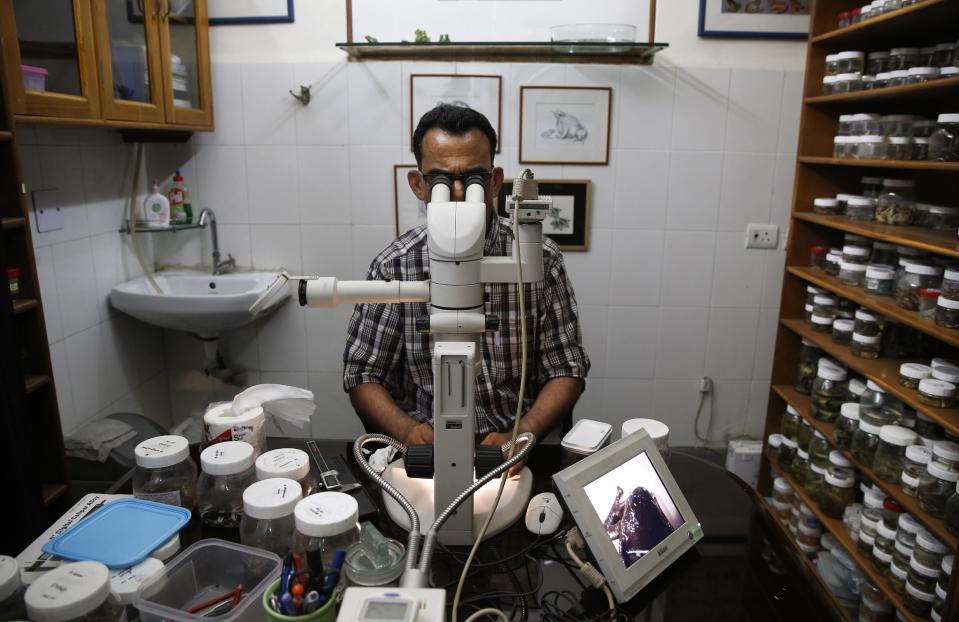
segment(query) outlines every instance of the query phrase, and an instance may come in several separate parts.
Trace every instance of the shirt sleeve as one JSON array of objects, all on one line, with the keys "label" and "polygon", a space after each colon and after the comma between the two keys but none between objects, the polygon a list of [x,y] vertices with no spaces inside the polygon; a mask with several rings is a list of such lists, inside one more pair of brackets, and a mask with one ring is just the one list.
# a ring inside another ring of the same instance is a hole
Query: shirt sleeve
[{"label": "shirt sleeve", "polygon": [[539,329],[540,353],[540,371],[538,380],[541,385],[550,379],[560,377],[586,378],[590,367],[590,361],[582,343],[577,304],[572,286],[569,281],[561,254],[557,251],[552,262],[547,263],[544,280],[543,306]]},{"label": "shirt sleeve", "polygon": [[[357,304],[354,308],[349,324],[348,333],[344,354],[344,366],[343,385],[346,392],[361,384],[377,383],[388,387],[390,370],[394,369],[402,356],[403,342],[403,305],[389,304]],[[384,280],[379,256],[373,261],[365,280]]]}]

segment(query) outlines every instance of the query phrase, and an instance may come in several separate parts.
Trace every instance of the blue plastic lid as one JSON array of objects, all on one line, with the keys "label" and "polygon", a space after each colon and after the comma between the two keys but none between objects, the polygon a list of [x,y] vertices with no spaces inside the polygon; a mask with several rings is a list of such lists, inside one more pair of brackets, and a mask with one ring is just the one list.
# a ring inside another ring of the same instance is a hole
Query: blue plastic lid
[{"label": "blue plastic lid", "polygon": [[166,542],[188,523],[192,512],[184,508],[138,499],[121,499],[106,505],[58,536],[43,544],[42,551],[71,560],[89,560],[98,561],[111,568],[128,568],[141,562],[152,552]]}]

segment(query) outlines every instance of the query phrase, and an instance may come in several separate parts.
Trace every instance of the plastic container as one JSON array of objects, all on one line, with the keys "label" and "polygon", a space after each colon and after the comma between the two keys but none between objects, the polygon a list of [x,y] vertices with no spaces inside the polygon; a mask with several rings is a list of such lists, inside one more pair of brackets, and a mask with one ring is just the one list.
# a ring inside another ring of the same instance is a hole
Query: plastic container
[{"label": "plastic container", "polygon": [[880,428],[879,437],[880,441],[874,456],[872,468],[876,476],[883,481],[894,482],[899,480],[904,461],[906,448],[916,442],[917,436],[912,430],[901,426],[887,425]]},{"label": "plastic container", "polygon": [[941,281],[942,270],[935,266],[918,263],[907,263],[903,275],[897,279],[895,298],[897,305],[908,310],[919,311],[919,301],[921,289],[938,288]]},{"label": "plastic container", "polygon": [[959,159],[959,113],[945,113],[939,115],[937,120],[939,125],[938,129],[929,137],[929,159],[937,161],[954,161]]},{"label": "plastic container", "polygon": [[836,467],[829,467],[825,475],[820,508],[825,515],[831,518],[841,519],[847,505],[853,502],[855,479],[852,470]]},{"label": "plastic container", "polygon": [[[953,493],[959,480],[959,473],[948,470],[930,461],[927,467],[927,474],[920,479],[917,494],[920,506],[924,511],[937,518],[943,518],[945,513],[945,503]],[[929,562],[923,561],[924,565],[936,565]]]},{"label": "plastic container", "polygon": [[913,148],[911,160],[917,160],[924,161],[929,159],[929,138],[925,137],[914,137],[912,146]]},{"label": "plastic container", "polygon": [[833,316],[817,314],[814,311],[810,319],[810,320],[813,331],[824,333],[830,333],[832,330],[832,324],[834,320]]},{"label": "plastic container", "polygon": [[834,81],[832,87],[832,93],[837,94],[854,92],[862,89],[862,76],[860,72],[839,73],[834,77]]},{"label": "plastic container", "polygon": [[934,594],[923,592],[910,585],[907,580],[904,602],[905,607],[909,612],[921,617],[928,617],[930,613],[932,601],[934,600]]},{"label": "plastic container", "polygon": [[207,447],[201,454],[202,471],[197,484],[198,511],[204,523],[214,527],[229,528],[238,527],[243,513],[243,492],[247,487],[255,482],[254,457],[253,445],[240,441],[226,441]]},{"label": "plastic container", "polygon": [[23,588],[21,583],[19,567],[15,558],[0,554],[0,620],[11,620],[26,619],[27,616],[23,598]]},{"label": "plastic container", "polygon": [[318,565],[329,569],[334,554],[337,549],[347,550],[360,540],[360,533],[358,504],[355,498],[348,494],[337,492],[320,492],[305,498],[296,505],[295,514],[295,532],[293,536],[293,550],[306,555],[311,570]]},{"label": "plastic container", "polygon": [[336,608],[338,601],[335,599],[330,599],[324,604],[311,613],[292,616],[285,615],[272,610],[271,601],[271,595],[278,595],[281,581],[281,579],[277,579],[270,584],[263,592],[261,599],[262,608],[267,620],[271,620],[275,622],[335,622],[336,618]]},{"label": "plastic container", "polygon": [[806,395],[810,394],[812,389],[812,385],[817,373],[818,360],[822,357],[821,349],[812,342],[802,339],[797,367],[796,378],[794,385],[797,391]]},{"label": "plastic container", "polygon": [[840,267],[840,271],[838,276],[839,280],[845,284],[852,286],[861,286],[865,283],[867,265],[856,263],[841,262]]},{"label": "plastic container", "polygon": [[833,434],[833,439],[837,447],[847,451],[851,449],[853,435],[858,428],[859,422],[859,413],[860,405],[857,403],[844,403],[841,407],[841,415],[838,419]]},{"label": "plastic container", "polygon": [[840,211],[839,202],[834,198],[823,197],[813,199],[813,212],[818,214],[829,215],[840,215]]},{"label": "plastic container", "polygon": [[888,140],[886,136],[870,135],[864,135],[858,137],[855,144],[855,153],[853,157],[860,160],[884,160],[888,158]]},{"label": "plastic container", "polygon": [[34,622],[65,622],[69,621],[86,622],[110,622],[123,620],[124,608],[110,593],[109,570],[104,564],[92,561],[81,561],[61,565],[41,575],[27,588],[24,599],[29,619]]},{"label": "plastic container", "polygon": [[[865,176],[860,179],[863,186],[862,195],[863,196],[871,198],[878,198],[879,195],[883,188],[883,178],[870,176]],[[877,128],[878,126],[878,119],[877,121]]]},{"label": "plastic container", "polygon": [[860,73],[865,69],[865,54],[860,51],[842,51],[835,55],[836,69],[836,74]]},{"label": "plastic container", "polygon": [[936,422],[929,417],[921,413],[917,413],[916,421],[913,430],[921,437],[933,440],[933,441],[942,439],[943,435],[943,430]]},{"label": "plastic container", "polygon": [[888,71],[889,67],[889,63],[890,53],[885,51],[879,51],[875,52],[870,52],[867,57],[864,73],[875,76],[881,73]]},{"label": "plastic container", "polygon": [[919,307],[918,311],[920,318],[928,320],[934,320],[935,315],[937,308],[937,303],[940,292],[938,289],[930,288],[924,288],[920,289]]},{"label": "plastic container", "polygon": [[843,246],[842,253],[842,261],[845,263],[851,263],[864,266],[869,263],[872,251],[867,247],[848,244]]},{"label": "plastic container", "polygon": [[956,65],[956,57],[955,53],[956,47],[956,43],[940,43],[935,46],[932,64],[935,67],[939,68]]},{"label": "plastic container", "polygon": [[882,224],[905,225],[911,224],[914,215],[915,194],[914,190],[915,182],[908,180],[885,178],[883,182],[883,189],[877,198],[876,215],[876,221]]},{"label": "plastic container", "polygon": [[874,219],[876,204],[876,200],[868,197],[854,197],[847,200],[845,214],[849,219],[859,221],[871,221]]},{"label": "plastic container", "polygon": [[849,345],[852,339],[854,322],[852,320],[844,319],[837,319],[833,322],[831,338],[833,342],[842,345]]},{"label": "plastic container", "polygon": [[790,470],[797,453],[798,443],[796,440],[784,437],[780,448],[779,457],[779,464],[780,468],[786,471]]},{"label": "plastic container", "polygon": [[917,66],[908,70],[905,84],[918,84],[938,79],[939,77],[939,68],[926,66],[925,67]]},{"label": "plastic container", "polygon": [[941,287],[941,296],[951,300],[955,300],[959,301],[959,270],[946,268],[944,272]]},{"label": "plastic container", "polygon": [[258,480],[273,478],[287,478],[295,480],[300,484],[302,491],[302,496],[306,497],[316,491],[318,485],[310,470],[310,460],[307,452],[294,448],[281,448],[264,453],[257,458],[255,462],[256,475]]},{"label": "plastic container", "polygon": [[281,556],[290,551],[294,528],[293,510],[302,497],[301,486],[296,480],[285,478],[268,478],[251,484],[243,492],[243,516],[240,523],[240,539],[243,544],[273,552]]},{"label": "plastic container", "polygon": [[[886,136],[912,136],[912,124],[921,119],[918,116],[905,114],[882,115],[879,120],[880,127],[879,134]],[[890,72],[890,81],[889,86],[894,86],[896,78],[904,79],[907,73],[904,69],[900,75],[894,71]]]},{"label": "plastic container", "polygon": [[842,404],[847,401],[846,371],[831,360],[826,358],[821,358],[818,364],[817,375],[812,387],[812,397],[810,405],[811,414],[817,419],[822,421],[831,422],[836,419],[839,415]]},{"label": "plastic container", "polygon": [[348,549],[344,565],[344,573],[348,581],[354,584],[364,586],[391,586],[396,585],[400,576],[403,572],[406,552],[402,544],[394,540],[388,540],[390,562],[385,568],[377,569],[373,567],[363,548],[360,544],[354,544]]},{"label": "plastic container", "polygon": [[244,594],[237,606],[229,612],[214,618],[220,622],[258,622],[263,620],[263,612],[260,607],[260,598],[269,584],[280,576],[281,558],[270,552],[217,539],[204,539],[188,547],[167,566],[157,580],[142,590],[135,604],[143,622],[182,621],[197,622],[208,619],[196,614],[188,614],[186,610],[240,585]]},{"label": "plastic container", "polygon": [[24,89],[28,91],[36,91],[45,92],[45,84],[49,71],[45,68],[27,65],[21,65]]},{"label": "plastic container", "polygon": [[859,425],[853,436],[851,447],[851,452],[854,458],[859,462],[863,464],[872,464],[879,441],[879,433],[881,426],[877,426],[866,422],[860,419]]},{"label": "plastic container", "polygon": [[931,462],[943,468],[953,472],[959,472],[959,445],[952,441],[940,441],[935,443],[932,449]]},{"label": "plastic container", "polygon": [[563,451],[562,463],[564,467],[573,464],[594,453],[606,445],[611,435],[612,426],[607,423],[581,418],[563,438],[561,444]]},{"label": "plastic container", "polygon": [[956,491],[949,498],[946,503],[944,514],[944,522],[947,530],[954,535],[959,535],[959,485],[957,485]]},{"label": "plastic container", "polygon": [[871,265],[867,267],[864,284],[866,292],[874,295],[885,296],[892,296],[894,292],[895,276],[895,272],[889,266]]},{"label": "plastic container", "polygon": [[850,352],[855,356],[867,359],[874,359],[879,358],[881,349],[881,336],[869,336],[854,332],[852,336],[852,340],[850,344]]},{"label": "plastic container", "polygon": [[925,404],[939,408],[949,408],[954,404],[956,391],[956,387],[953,383],[937,380],[933,378],[929,378],[920,381],[918,389],[918,396],[919,401]]},{"label": "plastic container", "polygon": [[929,227],[935,230],[942,231],[955,231],[959,226],[959,208],[931,205],[929,211]]},{"label": "plastic container", "polygon": [[907,578],[907,586],[911,585],[917,590],[923,592],[934,592],[937,580],[941,572],[939,565],[941,561],[932,567],[927,567],[919,562],[914,555],[911,561],[909,571]]},{"label": "plastic container", "polygon": [[196,504],[197,467],[189,455],[189,441],[182,436],[168,435],[151,438],[139,443],[134,450],[136,465],[132,481],[132,489],[136,498],[183,507],[192,511]]},{"label": "plastic container", "polygon": [[912,137],[891,137],[888,139],[887,154],[887,159],[892,160],[911,160],[913,154]]}]

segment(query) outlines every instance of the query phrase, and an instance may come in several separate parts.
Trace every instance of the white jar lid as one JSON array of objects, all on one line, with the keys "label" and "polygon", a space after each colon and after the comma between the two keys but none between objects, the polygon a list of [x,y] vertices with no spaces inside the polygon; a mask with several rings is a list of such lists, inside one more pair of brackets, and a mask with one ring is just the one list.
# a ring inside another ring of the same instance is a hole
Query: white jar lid
[{"label": "white jar lid", "polygon": [[930,138],[926,137],[913,137],[913,139],[912,139],[915,144],[924,145],[928,144]]},{"label": "white jar lid", "polygon": [[906,471],[902,471],[900,477],[901,482],[905,485],[915,488],[918,487],[920,480],[918,476],[914,476],[907,473]]},{"label": "white jar lid", "polygon": [[913,138],[909,137],[889,137],[890,144],[897,145],[906,145],[911,144]]},{"label": "white jar lid", "polygon": [[924,529],[917,533],[916,543],[924,549],[935,554],[944,554],[949,552],[948,547],[929,532]]},{"label": "white jar lid", "polygon": [[774,433],[767,436],[767,442],[769,446],[777,448],[781,446],[783,438],[782,434]]},{"label": "white jar lid", "polygon": [[867,380],[866,386],[869,390],[880,393],[885,393],[886,391],[872,380]]},{"label": "white jar lid", "polygon": [[911,534],[917,534],[922,528],[919,522],[911,514],[905,513],[901,513],[898,519],[898,529]]},{"label": "white jar lid", "polygon": [[110,595],[109,569],[100,562],[90,561],[83,561],[64,564],[42,575],[33,582],[26,591],[24,598],[29,619],[35,622],[60,622],[81,618],[99,607]]},{"label": "white jar lid", "polygon": [[800,447],[797,451],[799,458],[807,462],[809,458],[808,451]]},{"label": "white jar lid", "polygon": [[880,121],[893,122],[908,122],[918,120],[921,118],[916,115],[904,114],[892,114],[888,115],[884,115],[880,117]]},{"label": "white jar lid", "polygon": [[841,123],[846,122],[850,122],[854,119],[853,118],[854,115],[850,114],[841,114],[839,117],[839,122]]},{"label": "white jar lid", "polygon": [[836,306],[837,302],[835,297],[823,295],[816,295],[813,300],[814,305]]},{"label": "white jar lid", "polygon": [[959,113],[945,113],[938,115],[938,123],[959,123]]},{"label": "white jar lid", "polygon": [[908,574],[908,569],[903,569],[898,566],[894,563],[890,563],[890,572],[894,575],[901,580],[905,580]]},{"label": "white jar lid", "polygon": [[940,76],[954,76],[959,74],[959,66],[949,66],[940,68]]},{"label": "white jar lid", "polygon": [[860,416],[860,404],[852,402],[842,403],[840,412],[841,416],[853,420],[859,420]]},{"label": "white jar lid", "polygon": [[181,544],[178,534],[176,534],[166,542],[155,549],[150,553],[150,557],[155,558],[161,561],[167,561],[180,550]]},{"label": "white jar lid", "polygon": [[896,530],[887,526],[884,521],[879,521],[876,528],[878,535],[888,540],[895,540]]},{"label": "white jar lid", "polygon": [[908,263],[905,267],[905,271],[914,274],[935,276],[941,273],[941,269],[937,267],[919,263]]},{"label": "white jar lid", "polygon": [[923,565],[913,556],[910,561],[910,569],[920,575],[930,578],[938,578],[942,571],[938,568],[930,568]]},{"label": "white jar lid", "polygon": [[941,566],[942,571],[948,576],[951,576],[952,568],[954,564],[955,560],[955,554],[951,554],[944,557]]},{"label": "white jar lid", "polygon": [[244,514],[251,518],[265,520],[282,518],[292,514],[296,505],[302,499],[302,488],[296,480],[285,478],[269,478],[254,483],[247,487],[243,492]]},{"label": "white jar lid", "polygon": [[935,461],[931,460],[926,466],[927,472],[931,475],[941,480],[948,482],[955,482],[959,481],[959,472],[952,471],[939,465]]},{"label": "white jar lid", "polygon": [[929,593],[923,592],[919,590],[911,583],[907,581],[906,586],[906,592],[911,596],[919,600],[926,602],[931,602],[934,598],[934,593]]},{"label": "white jar lid", "polygon": [[0,601],[5,600],[21,588],[21,584],[18,565],[16,560],[12,557],[4,555],[0,555]]},{"label": "white jar lid", "polygon": [[287,478],[299,481],[308,475],[310,468],[309,455],[305,452],[296,448],[282,448],[266,452],[259,456],[255,462],[257,479],[261,480],[272,478]]},{"label": "white jar lid", "polygon": [[859,429],[870,434],[877,435],[879,434],[880,428],[882,426],[871,424],[864,420],[860,420]]},{"label": "white jar lid", "polygon": [[798,443],[794,440],[787,437],[783,437],[782,442],[787,448],[796,449]]},{"label": "white jar lid", "polygon": [[846,201],[848,205],[862,207],[870,207],[875,205],[876,201],[875,199],[867,197],[855,196],[850,196]]},{"label": "white jar lid", "polygon": [[836,475],[834,472],[826,470],[825,479],[826,483],[839,488],[849,488],[855,485],[855,478],[851,475],[846,476]]},{"label": "white jar lid", "polygon": [[814,313],[811,317],[811,321],[813,324],[826,325],[831,325],[833,322],[833,318],[830,316],[826,316]]},{"label": "white jar lid", "polygon": [[913,445],[906,448],[905,457],[910,460],[925,465],[931,460],[932,452],[930,448],[923,445]]},{"label": "white jar lid", "polygon": [[950,42],[946,43],[941,43],[934,46],[934,51],[950,51],[955,49],[955,44]]},{"label": "white jar lid", "polygon": [[930,377],[932,370],[929,366],[916,363],[903,363],[899,369],[899,373],[903,376],[908,378],[921,380]]},{"label": "white jar lid", "polygon": [[955,281],[959,281],[959,270],[952,268],[946,268],[944,271],[944,279],[952,280]]},{"label": "white jar lid", "polygon": [[915,186],[915,181],[911,180],[900,179],[894,178],[883,178],[882,185],[886,187],[911,188]]},{"label": "white jar lid", "polygon": [[148,439],[138,444],[134,451],[136,464],[142,468],[157,469],[172,466],[186,459],[189,455],[189,442],[185,437],[174,435],[165,435]]},{"label": "white jar lid", "polygon": [[[858,136],[835,136],[833,141],[834,145],[837,144],[843,145],[850,144],[854,143],[858,141]],[[838,196],[837,196],[837,200],[841,200]]]},{"label": "white jar lid", "polygon": [[935,456],[947,461],[955,462],[959,461],[959,444],[951,441],[947,441],[937,441],[934,445],[932,451],[933,456]]},{"label": "white jar lid", "polygon": [[920,380],[919,387],[920,392],[937,397],[949,398],[955,396],[956,385],[946,381],[939,380],[932,378]]},{"label": "white jar lid", "polygon": [[937,300],[938,306],[949,309],[959,309],[959,301],[946,298],[943,296],[939,296]]},{"label": "white jar lid", "polygon": [[894,276],[894,271],[891,269],[883,267],[869,266],[866,272],[866,277],[871,279],[884,280],[891,280]]},{"label": "white jar lid", "polygon": [[914,67],[907,70],[908,75],[913,76],[917,75],[926,76],[934,76],[938,75],[939,71],[937,67]]},{"label": "white jar lid", "polygon": [[869,256],[871,253],[871,249],[864,247],[853,245],[845,245],[842,250],[843,254],[857,256]]},{"label": "white jar lid", "polygon": [[846,380],[847,374],[845,370],[834,363],[829,359],[820,359],[817,370],[817,375],[822,378],[827,380],[840,381]]},{"label": "white jar lid", "polygon": [[[830,293],[825,289],[810,285],[806,287],[807,294],[814,294],[812,295],[821,294],[825,294]],[[836,201],[833,199],[829,199],[827,200]],[[810,345],[815,345],[814,343]]]},{"label": "white jar lid", "polygon": [[200,457],[203,472],[213,476],[220,476],[237,474],[251,468],[254,463],[254,447],[248,443],[240,441],[224,441],[210,446],[203,450]]},{"label": "white jar lid", "polygon": [[826,257],[827,262],[838,264],[842,263],[841,262],[841,252],[829,252]]},{"label": "white jar lid", "polygon": [[875,536],[860,531],[858,535],[859,541],[863,542],[871,547],[874,543],[875,539]]},{"label": "white jar lid", "polygon": [[787,412],[794,415],[799,416],[800,413],[793,407],[791,405],[787,404],[786,408]]},{"label": "white jar lid", "polygon": [[860,143],[873,144],[879,144],[887,141],[887,136],[869,135],[864,135],[862,136],[856,137],[856,141]]},{"label": "white jar lid", "polygon": [[358,504],[355,498],[348,494],[337,492],[320,492],[307,497],[297,504],[294,512],[297,531],[311,537],[328,537],[343,533],[351,529],[356,525],[359,518]]},{"label": "white jar lid", "polygon": [[852,332],[854,327],[854,322],[851,320],[842,318],[834,320],[833,325],[834,330],[841,332]]},{"label": "white jar lid", "polygon": [[837,54],[837,60],[842,60],[861,59],[865,58],[864,52],[858,51],[842,51]]},{"label": "white jar lid", "polygon": [[859,333],[854,332],[852,336],[852,341],[863,344],[870,345],[874,345],[880,343],[881,336],[869,336]]},{"label": "white jar lid", "polygon": [[826,55],[825,59],[827,63],[830,62],[834,62],[838,60],[838,53],[833,53],[835,54],[830,54]]},{"label": "white jar lid", "polygon": [[907,447],[915,443],[917,436],[915,432],[905,427],[894,425],[885,425],[880,428],[879,436],[882,441],[900,447]]},{"label": "white jar lid", "polygon": [[132,605],[142,589],[156,577],[164,568],[164,563],[158,559],[147,557],[144,561],[130,568],[111,570],[109,582],[111,594],[123,605]]},{"label": "white jar lid", "polygon": [[819,475],[824,475],[826,471],[826,469],[815,464],[816,463],[811,463],[810,466],[811,471]]},{"label": "white jar lid", "polygon": [[774,491],[785,494],[793,493],[793,489],[785,479],[781,477],[777,477],[774,481]]},{"label": "white jar lid", "polygon": [[939,380],[950,382],[954,384],[959,382],[959,368],[956,367],[950,364],[936,364],[934,360],[931,366],[932,368],[932,377]]},{"label": "white jar lid", "polygon": [[848,262],[841,262],[841,270],[852,272],[861,272],[865,273],[867,266],[864,264],[860,264]]},{"label": "white jar lid", "polygon": [[836,82],[837,82],[837,76],[833,75],[828,75],[824,77],[823,76],[822,83],[825,84],[832,84]]},{"label": "white jar lid", "polygon": [[813,202],[815,206],[822,207],[834,207],[838,206],[838,201],[834,198],[815,198]]},{"label": "white jar lid", "polygon": [[932,205],[929,209],[930,213],[937,214],[955,215],[955,214],[959,213],[959,208],[955,207]]},{"label": "white jar lid", "polygon": [[876,322],[880,321],[880,316],[878,315],[863,309],[860,309],[855,312],[854,318],[865,322]]},{"label": "white jar lid", "polygon": [[835,77],[837,81],[857,81],[861,80],[862,74],[859,72],[851,72],[849,73],[844,73],[836,75]]},{"label": "white jar lid", "polygon": [[808,304],[804,305],[804,310],[807,312],[811,313],[813,310],[813,305],[811,304]]},{"label": "white jar lid", "polygon": [[890,78],[890,72],[886,71],[887,72],[881,72],[876,75],[875,78],[878,81],[888,81]]}]

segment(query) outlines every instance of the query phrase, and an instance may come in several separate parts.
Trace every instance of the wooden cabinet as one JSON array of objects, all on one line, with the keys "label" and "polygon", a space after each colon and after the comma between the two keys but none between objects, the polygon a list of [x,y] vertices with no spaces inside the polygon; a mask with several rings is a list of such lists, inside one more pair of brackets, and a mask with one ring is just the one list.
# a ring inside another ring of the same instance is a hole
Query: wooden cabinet
[{"label": "wooden cabinet", "polygon": [[[212,93],[210,78],[208,18],[205,0],[0,0],[0,29],[5,67],[10,83],[16,120],[22,122],[94,125],[122,128],[213,130]],[[44,81],[42,91],[32,81]]]}]

